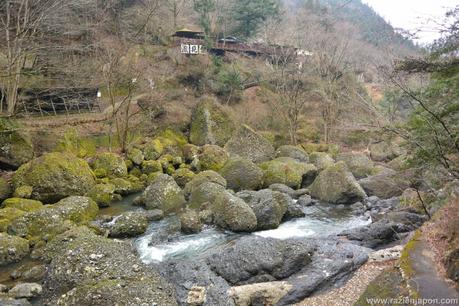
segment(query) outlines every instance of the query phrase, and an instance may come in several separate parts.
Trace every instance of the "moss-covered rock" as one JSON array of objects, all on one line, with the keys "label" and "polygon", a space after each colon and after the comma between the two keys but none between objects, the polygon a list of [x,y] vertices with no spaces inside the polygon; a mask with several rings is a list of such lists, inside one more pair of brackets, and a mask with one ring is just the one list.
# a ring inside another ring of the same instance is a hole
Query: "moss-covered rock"
[{"label": "moss-covered rock", "polygon": [[363,200],[366,196],[365,192],[355,179],[353,175],[348,171],[344,162],[339,162],[334,165],[327,168],[320,173],[310,187],[310,195],[313,197],[326,202],[338,204],[348,204]]},{"label": "moss-covered rock", "polygon": [[191,192],[189,196],[189,200],[187,204],[189,208],[194,209],[201,209],[201,210],[205,209],[208,204],[215,202],[217,196],[222,193],[227,192],[225,188],[221,185],[211,182],[206,181],[194,187]]},{"label": "moss-covered rock", "polygon": [[174,179],[181,188],[184,188],[186,184],[192,180],[194,178],[195,174],[194,172],[187,168],[179,168],[172,175]]},{"label": "moss-covered rock", "polygon": [[30,199],[32,196],[33,191],[33,187],[31,186],[23,185],[25,186],[20,186],[17,188],[16,189],[13,194],[13,197],[20,198]]},{"label": "moss-covered rock", "polygon": [[182,132],[172,129],[165,129],[159,133],[155,139],[157,141],[160,143],[163,150],[162,154],[169,154],[175,156],[181,156],[183,153],[183,146],[187,144],[187,139]]},{"label": "moss-covered rock", "polygon": [[264,172],[255,164],[249,160],[241,158],[232,158],[227,161],[223,167],[219,172],[227,182],[227,187],[235,191],[245,190],[256,190],[262,187],[263,182],[263,178]]},{"label": "moss-covered rock", "polygon": [[192,234],[199,233],[202,229],[202,225],[199,214],[194,210],[192,210],[188,209],[180,215],[181,229],[181,231],[185,234]]},{"label": "moss-covered rock", "polygon": [[212,144],[222,146],[226,143],[231,136],[233,129],[234,131],[235,125],[229,116],[217,102],[211,99],[203,99],[197,105],[192,114],[192,118],[190,132],[190,143],[201,146],[207,144]]},{"label": "moss-covered rock", "polygon": [[128,154],[128,158],[132,161],[134,165],[141,165],[144,160],[144,156],[143,152],[139,149],[138,148],[134,148],[130,150]]},{"label": "moss-covered rock", "polygon": [[33,146],[29,135],[21,131],[22,127],[14,120],[7,118],[0,118],[0,162],[9,167],[15,169],[21,165],[28,162],[33,158],[34,154]]},{"label": "moss-covered rock", "polygon": [[25,211],[16,208],[10,207],[6,208],[0,209],[0,232],[6,232],[7,230],[8,225],[14,220],[19,217],[25,214]]},{"label": "moss-covered rock", "polygon": [[109,237],[118,238],[124,238],[135,237],[140,235],[144,233],[148,227],[148,221],[147,216],[144,212],[138,211],[132,212],[126,212],[117,217],[113,220],[113,224],[110,226],[109,233]]},{"label": "moss-covered rock", "polygon": [[216,198],[214,202],[209,204],[213,213],[215,224],[223,228],[236,232],[249,232],[254,231],[257,227],[257,219],[255,214],[248,204],[238,197],[237,197],[226,191],[220,193]]},{"label": "moss-covered rock", "polygon": [[96,184],[85,196],[89,197],[97,203],[99,207],[109,207],[114,198],[115,190],[115,186],[112,184]]},{"label": "moss-covered rock", "polygon": [[78,131],[74,128],[70,128],[65,132],[63,137],[56,146],[55,151],[74,154],[76,156],[82,158],[93,156],[96,154],[96,142],[90,139],[84,139],[78,136]]},{"label": "moss-covered rock", "polygon": [[206,145],[201,148],[198,158],[200,165],[200,169],[204,171],[207,170],[219,171],[227,161],[229,157],[228,153],[222,148],[216,145]]},{"label": "moss-covered rock", "polygon": [[380,142],[376,142],[369,145],[370,155],[372,160],[379,162],[387,162],[399,156],[403,153],[403,151],[399,146],[397,143],[388,141],[378,141]]},{"label": "moss-covered rock", "polygon": [[399,176],[397,173],[393,172],[394,173],[381,174],[370,176],[366,178],[359,180],[359,183],[366,192],[368,196],[376,196],[382,199],[388,199],[396,196],[400,196],[410,185],[408,181]]},{"label": "moss-covered rock", "polygon": [[8,234],[15,235],[29,239],[49,239],[60,233],[67,230],[71,225],[75,224],[79,225],[86,224],[95,218],[98,212],[98,206],[93,200],[87,197],[76,196],[72,196],[61,200],[56,204],[46,206],[42,209],[26,213],[12,221],[8,228]]},{"label": "moss-covered rock", "polygon": [[115,178],[110,180],[110,184],[112,184],[115,188],[114,192],[117,194],[123,195],[123,196],[135,193],[142,191],[144,187],[143,183],[138,178],[133,176],[130,176],[126,178]]},{"label": "moss-covered rock", "polygon": [[0,178],[0,201],[1,201],[10,197],[12,192],[12,189],[10,184],[9,183],[5,178],[1,177]]},{"label": "moss-covered rock", "polygon": [[42,208],[43,208],[43,204],[39,201],[27,199],[19,198],[10,198],[3,201],[3,202],[1,206],[3,208],[13,208],[21,210],[25,212],[28,212],[38,210]]},{"label": "moss-covered rock", "polygon": [[370,160],[366,154],[353,152],[349,152],[347,153],[342,153],[337,156],[336,160],[345,162],[347,166],[349,171],[351,171],[356,179],[359,179],[375,174],[374,163]]},{"label": "moss-covered rock", "polygon": [[209,170],[210,171],[205,171],[201,172],[194,176],[194,178],[189,182],[185,185],[184,191],[186,196],[190,195],[196,188],[200,185],[204,183],[211,182],[226,188],[227,184],[226,180],[219,174],[217,172]]},{"label": "moss-covered rock", "polygon": [[131,243],[102,237],[95,234],[86,227],[72,229],[57,237],[47,244],[44,254],[49,262],[47,273],[47,279],[44,289],[45,300],[51,305],[58,305],[62,306],[73,305],[168,305],[172,306],[177,305],[173,288],[151,267],[146,267],[132,250]]},{"label": "moss-covered rock", "polygon": [[29,254],[29,242],[25,239],[15,236],[11,236],[5,233],[0,233],[0,266],[2,266],[13,263],[19,261]]},{"label": "moss-covered rock", "polygon": [[99,172],[105,171],[106,176],[111,177],[126,177],[128,173],[127,167],[122,157],[116,154],[107,152],[99,155],[95,158],[91,164],[92,168],[96,171],[101,171]]},{"label": "moss-covered rock", "polygon": [[321,171],[325,169],[330,166],[334,165],[334,161],[332,157],[326,153],[322,152],[312,152],[309,156],[310,162],[315,165],[318,170]]},{"label": "moss-covered rock", "polygon": [[147,187],[143,194],[144,204],[147,209],[160,209],[167,213],[173,212],[179,209],[185,202],[184,196],[182,191],[175,181],[172,177],[166,174],[163,174],[156,177],[154,181]]},{"label": "moss-covered rock", "polygon": [[199,153],[199,147],[195,145],[191,144],[186,144],[183,148],[183,156],[185,160],[185,162],[190,163],[195,159],[196,159]]},{"label": "moss-covered rock", "polygon": [[309,158],[307,153],[302,148],[298,146],[289,145],[285,145],[280,147],[276,150],[275,156],[278,157],[289,157],[294,159],[300,162],[307,163],[309,162]]},{"label": "moss-covered rock", "polygon": [[147,160],[155,160],[159,158],[163,153],[164,152],[164,148],[160,140],[158,139],[153,139],[153,140],[146,143],[143,149],[144,159]]},{"label": "moss-covered rock", "polygon": [[309,185],[313,181],[317,174],[317,168],[313,165],[299,162],[291,158],[285,157],[281,157],[270,161],[259,164],[264,173],[263,180],[263,186],[268,187],[273,184],[283,184],[293,188],[298,188]]},{"label": "moss-covered rock", "polygon": [[148,175],[155,172],[162,172],[163,170],[163,166],[160,161],[154,160],[147,160],[149,161],[144,161],[142,164],[142,173],[144,173]]},{"label": "moss-covered rock", "polygon": [[277,228],[280,224],[287,210],[291,200],[288,196],[277,191],[273,191],[268,189],[257,191],[244,191],[237,194],[239,196],[246,202],[256,215],[257,221],[257,230],[268,230]]},{"label": "moss-covered rock", "polygon": [[255,163],[258,163],[270,160],[274,157],[274,148],[271,143],[262,136],[246,125],[242,125],[236,132],[229,140],[225,145],[225,150],[232,156],[238,156],[250,160]]},{"label": "moss-covered rock", "polygon": [[83,195],[95,185],[95,181],[94,176],[87,162],[72,155],[67,153],[48,153],[21,166],[15,173],[12,180],[14,188],[16,189],[22,186],[30,186],[33,187],[32,198],[47,203],[53,203],[68,196],[75,195]]}]

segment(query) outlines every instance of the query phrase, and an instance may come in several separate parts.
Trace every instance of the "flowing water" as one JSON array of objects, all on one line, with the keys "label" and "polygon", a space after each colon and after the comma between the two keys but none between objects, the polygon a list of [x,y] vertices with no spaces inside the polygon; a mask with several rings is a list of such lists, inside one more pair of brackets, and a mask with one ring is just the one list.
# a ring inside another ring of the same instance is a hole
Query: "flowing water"
[{"label": "flowing water", "polygon": [[279,239],[284,239],[298,237],[325,237],[331,235],[336,235],[344,230],[365,225],[371,223],[371,219],[365,216],[353,214],[352,210],[348,208],[340,208],[335,205],[323,204],[319,204],[309,207],[304,207],[305,217],[292,220],[281,224],[277,229],[264,231],[255,232],[250,234],[237,234],[226,231],[222,231],[213,227],[208,227],[198,234],[188,235],[177,233],[177,221],[176,217],[170,217],[158,222],[152,223],[146,233],[134,242],[142,260],[146,263],[160,262],[170,258],[194,258],[205,255],[207,252],[217,247],[228,243],[245,235],[254,235],[262,237],[267,237]]}]

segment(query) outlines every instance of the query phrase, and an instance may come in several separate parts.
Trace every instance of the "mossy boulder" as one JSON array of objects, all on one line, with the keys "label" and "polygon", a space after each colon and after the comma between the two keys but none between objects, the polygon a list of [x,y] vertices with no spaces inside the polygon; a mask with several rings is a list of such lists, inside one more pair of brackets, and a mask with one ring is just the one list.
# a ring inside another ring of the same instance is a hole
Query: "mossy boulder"
[{"label": "mossy boulder", "polygon": [[302,163],[288,157],[281,157],[270,161],[259,164],[264,173],[263,178],[263,186],[268,187],[273,184],[283,184],[293,188],[298,188],[309,185],[313,181],[317,174],[317,170],[315,166],[311,164]]},{"label": "mossy boulder", "polygon": [[104,172],[106,176],[111,177],[126,177],[128,173],[127,167],[122,157],[116,154],[107,152],[99,155],[95,158],[91,164],[92,168],[96,171]]},{"label": "mossy boulder", "polygon": [[12,180],[14,188],[16,189],[22,186],[31,186],[33,189],[32,198],[46,203],[53,203],[68,196],[77,195],[83,195],[91,189],[95,184],[95,178],[87,162],[68,153],[48,153],[21,166],[14,174]]},{"label": "mossy boulder", "polygon": [[226,188],[227,184],[226,180],[218,173],[214,171],[208,170],[210,171],[205,171],[201,172],[194,176],[192,180],[185,185],[184,191],[186,196],[190,195],[194,190],[202,184],[204,183],[211,182]]},{"label": "mossy boulder", "polygon": [[20,186],[17,188],[16,189],[13,194],[13,197],[30,199],[32,196],[33,191],[33,187],[31,186],[23,185],[25,186]]},{"label": "mossy boulder", "polygon": [[3,208],[13,208],[21,210],[25,212],[28,212],[38,210],[43,208],[43,204],[39,201],[27,199],[19,198],[11,198],[4,200],[1,206]]},{"label": "mossy boulder", "polygon": [[134,237],[138,236],[142,234],[147,230],[148,226],[148,221],[147,216],[144,212],[140,211],[135,211],[133,212],[126,212],[117,217],[113,220],[113,224],[110,226],[109,233],[109,237],[118,238],[127,238]]},{"label": "mossy boulder", "polygon": [[87,197],[77,196],[72,196],[61,200],[57,203],[53,205],[47,205],[42,209],[26,213],[12,221],[8,228],[8,233],[14,235],[29,239],[50,239],[56,235],[61,233],[73,225],[79,225],[88,223],[95,218],[98,212],[98,206],[93,200]]},{"label": "mossy boulder", "polygon": [[88,138],[86,139],[82,138],[78,135],[78,131],[74,128],[71,128],[66,131],[61,139],[56,146],[55,151],[59,152],[70,153],[76,155],[77,157],[84,158],[96,155],[96,142]]},{"label": "mossy boulder", "polygon": [[219,172],[222,176],[227,182],[227,187],[235,191],[238,191],[246,189],[249,190],[256,190],[262,187],[263,182],[263,178],[264,172],[255,164],[249,160],[241,158],[236,157],[228,160],[223,167]]},{"label": "mossy boulder", "polygon": [[206,144],[212,144],[222,146],[226,143],[231,136],[232,132],[235,128],[235,125],[229,116],[217,102],[211,99],[202,99],[193,111],[190,130],[190,142],[195,145],[202,146]]},{"label": "mossy boulder", "polygon": [[185,234],[193,234],[198,233],[202,230],[202,226],[203,226],[201,222],[200,217],[196,210],[187,209],[187,210],[180,215],[181,229],[181,231]]},{"label": "mossy boulder", "polygon": [[388,199],[396,196],[400,196],[410,185],[408,181],[399,176],[397,173],[393,172],[394,173],[384,173],[367,177],[359,180],[359,183],[366,192],[368,196],[376,196],[382,199]]},{"label": "mossy boulder", "polygon": [[130,176],[126,178],[115,178],[110,180],[109,183],[113,185],[115,188],[114,192],[117,194],[124,196],[142,191],[144,187],[143,183],[137,177],[133,176]]},{"label": "mossy boulder", "polygon": [[51,305],[163,305],[177,306],[174,289],[151,267],[145,266],[133,251],[130,242],[106,238],[97,235],[85,227],[79,227],[66,232],[58,236],[46,245],[45,253],[45,260],[49,261],[44,289],[45,300]]},{"label": "mossy boulder", "polygon": [[0,209],[0,232],[6,232],[9,224],[14,220],[19,217],[25,214],[26,212],[22,210],[12,207],[8,207],[6,208]]},{"label": "mossy boulder", "polygon": [[89,197],[97,203],[99,207],[109,207],[114,198],[115,190],[115,186],[112,184],[107,183],[109,184],[98,184],[93,187],[85,196]]},{"label": "mossy boulder", "polygon": [[184,196],[182,191],[175,181],[172,177],[166,174],[162,174],[157,176],[153,182],[147,187],[143,194],[144,204],[147,209],[158,209],[162,210],[166,213],[170,213],[175,211],[179,209],[185,202]]},{"label": "mossy boulder", "polygon": [[300,162],[307,163],[309,162],[309,159],[308,155],[305,150],[298,146],[289,145],[285,145],[280,147],[276,150],[275,156],[278,157],[289,157],[294,159]]},{"label": "mossy boulder", "polygon": [[161,139],[154,139],[146,143],[143,149],[144,159],[147,160],[155,160],[159,158],[163,153],[164,151],[164,147],[160,140]]},{"label": "mossy boulder", "polygon": [[195,174],[194,172],[187,168],[179,168],[174,172],[172,176],[177,183],[181,188],[184,188],[186,184],[192,180],[195,176]]},{"label": "mossy boulder", "polygon": [[291,201],[292,201],[290,197],[277,191],[273,191],[268,189],[257,191],[243,191],[237,194],[240,197],[246,202],[256,215],[257,221],[257,230],[268,230],[277,228],[280,224],[286,212]]},{"label": "mossy boulder", "polygon": [[235,232],[251,232],[257,229],[257,218],[254,212],[244,200],[226,191],[220,193],[215,199],[214,203],[210,203],[214,218],[215,224],[222,228]]},{"label": "mossy boulder", "polygon": [[203,171],[208,170],[219,171],[227,161],[229,157],[228,153],[222,148],[216,145],[206,145],[201,148],[198,158],[200,165],[200,169]]},{"label": "mossy boulder", "polygon": [[5,233],[0,233],[0,266],[2,266],[17,262],[21,260],[29,254],[29,242],[25,239],[15,236],[11,236]]},{"label": "mossy boulder", "polygon": [[141,165],[144,160],[144,156],[143,152],[139,149],[138,148],[134,148],[130,150],[128,154],[128,158],[132,161],[134,165]]},{"label": "mossy boulder", "polygon": [[211,182],[203,182],[193,188],[189,196],[189,200],[187,204],[188,207],[194,209],[200,209],[202,210],[206,208],[206,205],[215,202],[217,196],[222,193],[226,192],[226,188],[221,185]]},{"label": "mossy boulder", "polygon": [[353,152],[348,152],[346,153],[341,153],[336,157],[336,161],[344,161],[347,166],[349,171],[351,171],[356,179],[359,179],[375,174],[375,166],[373,162],[369,159],[367,155],[363,153]]},{"label": "mossy boulder", "polygon": [[233,157],[236,156],[250,160],[255,163],[258,163],[270,160],[274,157],[274,153],[275,153],[273,145],[270,142],[247,125],[242,125],[227,142],[224,147],[227,152]]},{"label": "mossy boulder", "polygon": [[10,168],[15,169],[31,160],[34,156],[34,149],[29,135],[23,132],[20,124],[13,120],[8,118],[0,118],[0,163]]},{"label": "mossy boulder", "polygon": [[403,150],[399,147],[399,145],[394,142],[386,141],[378,141],[380,142],[375,142],[369,145],[370,155],[372,160],[379,162],[388,162],[403,154]]},{"label": "mossy boulder", "polygon": [[1,177],[0,178],[0,201],[8,198],[11,196],[12,190],[11,186],[7,180],[5,178]]},{"label": "mossy boulder", "polygon": [[182,132],[169,128],[164,130],[157,134],[156,141],[159,141],[163,150],[162,154],[170,154],[174,156],[181,156],[183,153],[183,146],[187,144],[187,139]]},{"label": "mossy boulder", "polygon": [[142,173],[144,173],[148,175],[155,172],[162,172],[163,170],[163,166],[160,161],[154,160],[150,160],[142,162]]},{"label": "mossy boulder", "polygon": [[344,162],[339,162],[334,165],[327,168],[320,173],[309,188],[311,196],[325,202],[340,204],[348,204],[363,200],[366,196],[365,192],[355,179],[351,172],[348,171]]},{"label": "mossy boulder", "polygon": [[310,162],[315,165],[318,170],[321,171],[325,169],[330,166],[334,165],[334,159],[327,154],[328,153],[320,152],[312,152],[309,156]]}]

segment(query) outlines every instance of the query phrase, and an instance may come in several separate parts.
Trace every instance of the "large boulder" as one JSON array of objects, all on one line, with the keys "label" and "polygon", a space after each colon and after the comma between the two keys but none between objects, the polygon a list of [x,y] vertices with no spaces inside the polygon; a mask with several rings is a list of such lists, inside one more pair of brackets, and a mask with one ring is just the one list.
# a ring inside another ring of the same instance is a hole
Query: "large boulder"
[{"label": "large boulder", "polygon": [[209,170],[218,171],[221,169],[228,159],[228,153],[222,148],[216,145],[206,145],[201,148],[198,158],[201,170]]},{"label": "large boulder", "polygon": [[124,238],[135,237],[140,235],[144,233],[147,229],[149,223],[148,222],[147,216],[144,212],[140,211],[132,211],[130,212],[126,212],[116,217],[110,222],[109,231],[109,237],[118,238]]},{"label": "large boulder", "polygon": [[32,194],[32,198],[47,203],[54,203],[68,196],[79,195],[83,195],[91,189],[95,184],[94,176],[87,162],[70,154],[64,153],[48,153],[23,165],[15,172],[12,181],[15,189],[22,186],[31,186],[33,189]]},{"label": "large boulder", "polygon": [[223,228],[236,232],[250,232],[255,230],[257,226],[257,219],[252,209],[240,198],[235,196],[228,192],[222,192],[215,198],[215,202],[211,203],[211,209],[213,213],[215,224]]},{"label": "large boulder", "polygon": [[206,209],[206,204],[210,204],[216,201],[217,196],[221,194],[226,192],[226,188],[221,185],[211,182],[204,182],[193,189],[193,190],[189,196],[188,207],[195,209]]},{"label": "large boulder", "polygon": [[17,198],[9,198],[4,201],[1,205],[2,208],[12,208],[21,210],[25,212],[28,212],[38,210],[44,208],[43,204],[39,201],[27,199]]},{"label": "large boulder", "polygon": [[287,195],[279,192],[268,189],[257,191],[243,191],[237,194],[240,197],[246,202],[256,215],[257,219],[257,230],[265,230],[278,228],[288,208],[290,202],[292,202],[291,198]]},{"label": "large boulder", "polygon": [[186,184],[184,190],[185,194],[187,197],[198,187],[202,184],[205,183],[210,182],[222,186],[226,188],[227,184],[226,180],[219,174],[217,172],[209,170],[210,171],[205,171],[201,172],[194,176],[192,180]]},{"label": "large boulder", "polygon": [[106,184],[98,184],[93,187],[86,195],[87,196],[94,200],[101,208],[110,206],[111,202],[115,199],[115,185],[108,183]]},{"label": "large boulder", "polygon": [[378,141],[380,142],[375,142],[370,144],[369,147],[371,159],[378,162],[386,162],[390,161],[399,156],[403,153],[403,150],[395,143],[387,141]]},{"label": "large boulder", "polygon": [[312,152],[309,156],[309,158],[310,162],[316,166],[319,171],[321,171],[334,164],[334,160],[331,156],[324,152]]},{"label": "large boulder", "polygon": [[285,145],[280,147],[276,150],[275,156],[278,157],[289,157],[295,159],[300,162],[307,163],[309,162],[309,158],[307,153],[301,148],[297,146],[289,145]]},{"label": "large boulder", "polygon": [[327,168],[321,172],[319,174],[313,183],[310,187],[310,195],[313,197],[326,202],[338,204],[348,204],[363,200],[366,196],[365,192],[355,179],[353,175],[348,171],[344,162],[339,162],[334,165]]},{"label": "large boulder", "polygon": [[34,155],[33,145],[29,136],[21,131],[21,126],[16,122],[11,119],[5,118],[0,118],[0,164],[7,168],[15,169],[32,159]]},{"label": "large boulder", "polygon": [[5,233],[0,233],[0,266],[7,265],[19,261],[29,254],[29,242],[25,239],[15,236],[11,236]]},{"label": "large boulder", "polygon": [[281,157],[270,161],[259,164],[264,173],[263,180],[263,186],[268,187],[273,184],[283,184],[293,188],[299,188],[303,186],[308,186],[313,181],[317,174],[317,170],[315,166],[311,164],[302,163],[288,157]]},{"label": "large boulder", "polygon": [[336,158],[337,161],[344,161],[347,166],[349,171],[353,174],[356,179],[360,179],[371,175],[376,173],[375,172],[374,164],[365,153],[349,152],[339,154]]},{"label": "large boulder", "polygon": [[263,181],[263,177],[264,173],[258,166],[249,160],[241,158],[232,158],[226,162],[226,163],[220,171],[220,174],[226,179],[227,183],[227,187],[235,191],[246,190],[256,190],[261,188]]},{"label": "large boulder", "polygon": [[175,156],[183,156],[183,146],[187,144],[187,139],[184,134],[180,131],[175,129],[167,128],[158,133],[153,141],[159,142],[160,146],[163,150],[162,154],[169,154]]},{"label": "large boulder", "polygon": [[31,239],[41,238],[46,239],[50,239],[66,230],[70,226],[74,224],[80,225],[88,223],[94,219],[98,212],[98,205],[91,199],[86,197],[76,196],[71,196],[60,201],[53,205],[49,205],[42,209],[26,213],[12,221],[8,228],[8,233],[14,235]]},{"label": "large boulder", "polygon": [[228,141],[224,147],[228,152],[232,156],[238,156],[250,160],[255,163],[258,163],[270,160],[274,157],[274,148],[270,142],[262,136],[246,125],[242,125]]},{"label": "large boulder", "polygon": [[190,143],[201,146],[207,144],[211,144],[223,146],[231,136],[231,134],[235,127],[233,122],[228,115],[218,103],[210,99],[202,99],[193,111],[190,132]]},{"label": "large boulder", "polygon": [[126,177],[128,173],[128,170],[124,161],[123,158],[116,154],[107,152],[99,155],[92,161],[91,165],[96,173],[101,173],[101,176],[114,177]]},{"label": "large boulder", "polygon": [[160,209],[167,213],[173,212],[181,207],[185,202],[183,192],[172,177],[166,174],[162,174],[157,176],[154,180],[146,189],[143,194],[144,204],[147,209]]},{"label": "large boulder", "polygon": [[382,199],[388,199],[396,196],[400,196],[410,185],[408,181],[401,178],[395,173],[391,173],[383,174],[385,173],[364,178],[360,180],[359,179],[359,183],[366,192],[368,196],[376,196]]},{"label": "large boulder", "polygon": [[174,291],[168,283],[155,271],[151,268],[144,266],[136,254],[132,252],[130,243],[117,240],[108,239],[95,234],[87,228],[79,227],[66,232],[58,236],[47,245],[44,253],[46,259],[49,263],[45,280],[44,295],[45,300],[51,305],[177,305],[174,296]]}]

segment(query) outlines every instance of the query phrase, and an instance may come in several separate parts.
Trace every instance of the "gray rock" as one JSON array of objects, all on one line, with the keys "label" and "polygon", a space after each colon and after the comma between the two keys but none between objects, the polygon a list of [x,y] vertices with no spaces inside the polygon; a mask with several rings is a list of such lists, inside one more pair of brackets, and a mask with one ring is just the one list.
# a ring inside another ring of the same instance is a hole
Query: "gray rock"
[{"label": "gray rock", "polygon": [[193,234],[198,233],[200,232],[202,228],[202,224],[198,213],[194,210],[188,210],[186,211],[180,215],[181,227],[181,231],[186,234]]},{"label": "gray rock", "polygon": [[402,179],[395,174],[380,174],[372,176],[359,180],[359,183],[365,191],[369,196],[376,196],[383,199],[386,199],[401,195],[410,185],[406,180]]},{"label": "gray rock", "polygon": [[41,282],[43,279],[45,275],[46,269],[44,265],[37,265],[28,270],[23,273],[22,274],[21,279],[28,282]]},{"label": "gray rock", "polygon": [[29,254],[29,242],[25,239],[15,236],[11,236],[5,233],[0,233],[0,266],[7,265],[19,261]]},{"label": "gray rock", "polygon": [[226,192],[225,187],[215,183],[210,182],[206,182],[193,189],[193,191],[190,196],[187,206],[193,209],[204,209],[208,203],[214,203],[218,195]]},{"label": "gray rock", "polygon": [[164,218],[164,214],[162,210],[154,209],[153,210],[149,210],[145,212],[144,211],[145,216],[149,222],[154,221],[158,221]]},{"label": "gray rock", "polygon": [[368,157],[365,153],[348,152],[346,153],[341,153],[336,157],[336,161],[341,161],[345,162],[348,169],[354,176],[357,179],[363,178],[371,175],[375,173],[374,163]]},{"label": "gray rock", "polygon": [[312,206],[314,203],[314,202],[311,197],[312,196],[307,195],[303,195],[298,199],[297,204],[301,206],[302,207]]},{"label": "gray rock", "polygon": [[32,304],[26,299],[15,299],[7,297],[1,297],[0,295],[0,305],[5,306],[31,306]]},{"label": "gray rock", "polygon": [[280,224],[292,200],[288,195],[269,189],[264,189],[264,190],[249,192],[251,191],[245,191],[240,194],[244,201],[248,204],[255,214],[257,219],[257,230],[265,230],[277,228]]},{"label": "gray rock", "polygon": [[161,174],[155,178],[153,182],[147,187],[143,194],[144,203],[147,209],[159,209],[166,213],[170,213],[175,211],[179,209],[185,202],[184,194],[180,188],[172,177],[166,174]]},{"label": "gray rock", "polygon": [[297,201],[290,200],[287,209],[286,213],[284,214],[283,221],[287,221],[296,218],[300,218],[305,216],[305,213],[302,208],[302,205],[298,204],[299,200]]},{"label": "gray rock", "polygon": [[249,205],[240,198],[235,196],[226,191],[221,193],[215,198],[215,202],[211,203],[211,209],[213,213],[215,224],[223,228],[236,232],[249,232],[254,231],[257,227],[257,217]]},{"label": "gray rock", "polygon": [[43,289],[42,291],[42,286],[36,283],[20,283],[13,287],[9,292],[9,294],[13,296],[17,299],[26,298],[32,298],[36,297],[41,296]]},{"label": "gray rock", "polygon": [[296,146],[289,145],[285,145],[280,147],[276,150],[275,157],[289,157],[294,159],[300,162],[307,163],[309,163],[309,158],[307,153],[301,148]]},{"label": "gray rock", "polygon": [[309,155],[309,159],[311,163],[315,165],[318,170],[321,171],[325,169],[334,164],[334,162],[333,158],[328,155],[327,153],[321,152],[314,152]]},{"label": "gray rock", "polygon": [[220,174],[226,179],[227,183],[227,187],[235,191],[246,190],[255,190],[259,189],[262,185],[263,181],[263,171],[255,164],[251,161],[246,159],[240,158],[232,158],[226,162],[226,163],[220,171]]},{"label": "gray rock", "polygon": [[258,163],[270,160],[274,157],[274,148],[270,142],[262,136],[246,125],[242,125],[236,132],[228,141],[225,146],[225,148],[231,156],[238,156],[250,160],[255,163]]},{"label": "gray rock", "polygon": [[130,212],[125,212],[120,215],[116,217],[108,224],[109,230],[109,237],[116,238],[124,238],[135,237],[140,235],[144,233],[148,227],[148,221],[147,217],[145,213],[141,211],[132,211]]}]

